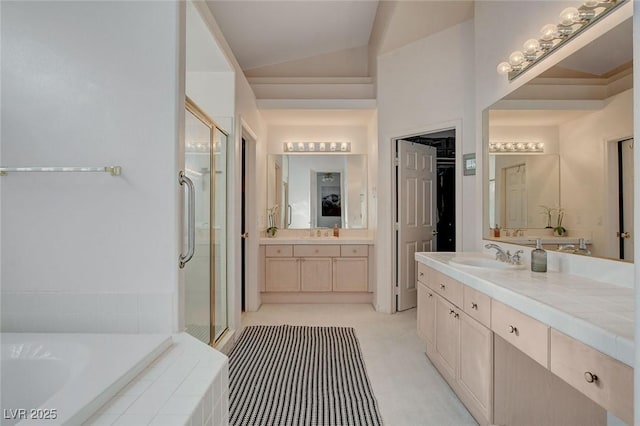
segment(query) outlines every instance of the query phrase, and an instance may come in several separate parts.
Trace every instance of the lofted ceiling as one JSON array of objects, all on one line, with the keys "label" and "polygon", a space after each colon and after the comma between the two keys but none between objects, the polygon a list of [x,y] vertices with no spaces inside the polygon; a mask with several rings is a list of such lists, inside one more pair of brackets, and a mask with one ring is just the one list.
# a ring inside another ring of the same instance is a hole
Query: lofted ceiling
[{"label": "lofted ceiling", "polygon": [[260,1],[252,0],[242,1],[215,0],[206,2],[243,70],[251,69],[366,45],[368,44],[379,1],[367,0],[342,0],[338,1],[326,0],[264,0]]},{"label": "lofted ceiling", "polygon": [[[207,0],[206,4],[212,12],[243,71],[262,69],[266,67],[314,58],[332,61],[337,59],[321,56],[340,52],[347,55],[360,54],[354,48],[373,49],[370,54],[376,55],[388,52],[472,18],[474,9],[473,0],[253,0]],[[276,70],[289,78],[282,66]]]}]

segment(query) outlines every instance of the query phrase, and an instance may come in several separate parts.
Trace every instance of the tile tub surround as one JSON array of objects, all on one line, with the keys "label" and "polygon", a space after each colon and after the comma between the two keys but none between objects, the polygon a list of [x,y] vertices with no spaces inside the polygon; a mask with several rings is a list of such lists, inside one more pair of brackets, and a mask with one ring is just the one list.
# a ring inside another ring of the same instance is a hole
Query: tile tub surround
[{"label": "tile tub surround", "polygon": [[634,366],[634,293],[633,289],[562,272],[550,271],[543,273],[531,272],[528,268],[523,270],[495,271],[457,267],[447,263],[452,257],[478,254],[480,253],[415,253],[415,260],[437,270],[471,287],[536,319],[630,366]]},{"label": "tile tub surround", "polygon": [[105,425],[153,425],[224,426],[228,425],[228,360],[225,355],[202,343],[186,333],[172,335],[173,345],[162,354],[87,421],[84,425],[98,426]]}]

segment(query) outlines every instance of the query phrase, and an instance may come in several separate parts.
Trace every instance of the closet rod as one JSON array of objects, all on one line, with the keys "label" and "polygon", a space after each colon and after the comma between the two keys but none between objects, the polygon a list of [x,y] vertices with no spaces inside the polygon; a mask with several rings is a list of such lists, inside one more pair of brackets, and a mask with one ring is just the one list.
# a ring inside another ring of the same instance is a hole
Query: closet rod
[{"label": "closet rod", "polygon": [[109,173],[113,176],[120,176],[122,168],[119,166],[106,166],[104,167],[0,167],[0,176],[3,176],[9,173],[18,172],[102,172]]}]

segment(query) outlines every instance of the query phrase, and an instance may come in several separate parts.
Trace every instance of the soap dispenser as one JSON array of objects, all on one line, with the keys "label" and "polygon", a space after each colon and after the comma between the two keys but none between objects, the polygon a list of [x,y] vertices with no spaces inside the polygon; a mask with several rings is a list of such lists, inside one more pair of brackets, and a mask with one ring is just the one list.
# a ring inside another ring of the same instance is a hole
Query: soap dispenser
[{"label": "soap dispenser", "polygon": [[547,272],[547,252],[542,248],[542,244],[541,239],[536,239],[536,247],[531,253],[531,271],[536,272]]},{"label": "soap dispenser", "polygon": [[333,236],[335,237],[339,237],[339,231],[338,224],[334,224],[333,232]]}]

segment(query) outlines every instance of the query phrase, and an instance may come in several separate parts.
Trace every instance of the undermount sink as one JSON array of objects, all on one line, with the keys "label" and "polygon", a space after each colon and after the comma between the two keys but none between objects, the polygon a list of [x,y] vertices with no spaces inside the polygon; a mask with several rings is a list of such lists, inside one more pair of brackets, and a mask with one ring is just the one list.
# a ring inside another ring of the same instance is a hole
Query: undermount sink
[{"label": "undermount sink", "polygon": [[490,270],[513,270],[524,269],[525,265],[521,264],[517,265],[499,261],[489,257],[473,256],[467,257],[455,257],[449,260],[449,264],[456,266],[468,267],[472,268]]}]

